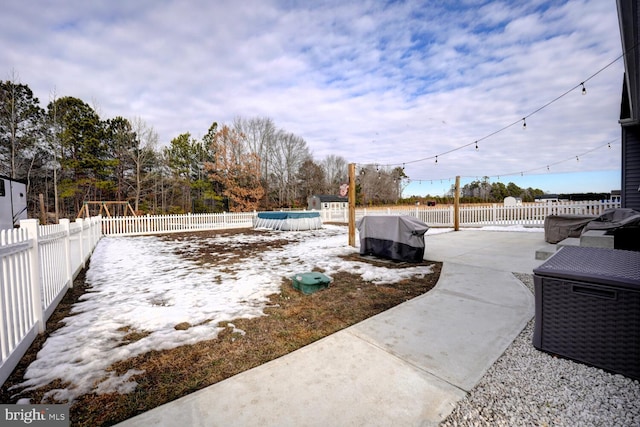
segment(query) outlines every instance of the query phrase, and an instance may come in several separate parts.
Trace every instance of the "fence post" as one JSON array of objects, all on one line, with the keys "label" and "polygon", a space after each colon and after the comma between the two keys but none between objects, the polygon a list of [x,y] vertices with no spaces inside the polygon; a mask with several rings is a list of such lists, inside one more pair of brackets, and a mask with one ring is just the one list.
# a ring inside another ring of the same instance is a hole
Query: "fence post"
[{"label": "fence post", "polygon": [[30,282],[32,294],[33,313],[38,326],[39,333],[45,332],[44,321],[44,314],[42,302],[42,295],[39,253],[38,232],[38,219],[20,220],[20,228],[26,229],[28,238],[32,241],[32,245],[29,251]]},{"label": "fence post", "polygon": [[79,245],[80,259],[83,270],[86,266],[85,260],[84,241],[84,226],[83,219],[79,218],[75,220],[75,222],[80,227],[79,240]]},{"label": "fence post", "polygon": [[95,250],[95,247],[100,240],[102,236],[102,220],[101,216],[96,216],[96,221],[94,233],[94,243],[93,245]]},{"label": "fence post", "polygon": [[73,273],[71,267],[70,239],[70,219],[60,219],[59,223],[65,231],[64,246],[65,252],[66,274],[65,280],[69,283],[69,288],[73,288],[73,279],[72,277]]}]

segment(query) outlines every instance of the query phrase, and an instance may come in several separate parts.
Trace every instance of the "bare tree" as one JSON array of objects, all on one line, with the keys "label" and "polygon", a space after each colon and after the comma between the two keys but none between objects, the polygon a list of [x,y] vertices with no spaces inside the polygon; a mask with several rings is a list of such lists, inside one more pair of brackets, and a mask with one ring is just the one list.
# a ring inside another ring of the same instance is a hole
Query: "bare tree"
[{"label": "bare tree", "polygon": [[324,170],[326,187],[326,191],[332,194],[339,194],[339,190],[341,185],[348,182],[348,165],[347,160],[340,156],[333,155],[329,155],[320,163]]},{"label": "bare tree", "polygon": [[270,190],[269,183],[269,178],[272,166],[272,160],[277,140],[276,135],[277,133],[275,125],[272,119],[264,117],[258,117],[247,119],[236,117],[233,124],[233,129],[245,136],[244,140],[249,151],[257,155],[260,159],[260,179],[266,195],[263,199],[263,207],[269,208],[271,201],[269,196]]},{"label": "bare tree", "polygon": [[311,158],[310,153],[305,140],[293,134],[280,130],[276,136],[277,142],[271,160],[272,167],[270,179],[270,186],[275,190],[277,201],[280,206],[292,206],[298,195],[298,185],[296,176],[303,162]]},{"label": "bare tree", "polygon": [[205,167],[210,179],[221,186],[224,196],[229,200],[229,210],[233,212],[246,212],[256,209],[264,193],[259,180],[260,160],[256,154],[247,152],[243,142],[243,135],[225,125],[218,131],[213,136],[210,148],[213,154],[213,161],[205,163]]},{"label": "bare tree", "polygon": [[357,178],[360,185],[360,191],[361,203],[372,205],[379,204],[396,203],[401,194],[406,176],[401,168],[396,168],[392,169],[377,165],[366,165],[360,169],[359,177]]},{"label": "bare tree", "polygon": [[132,129],[136,137],[136,146],[127,152],[134,166],[133,177],[133,187],[135,211],[139,211],[139,205],[142,195],[144,187],[151,182],[154,178],[150,171],[157,156],[156,153],[158,142],[158,136],[153,127],[147,125],[139,116],[132,120]]}]

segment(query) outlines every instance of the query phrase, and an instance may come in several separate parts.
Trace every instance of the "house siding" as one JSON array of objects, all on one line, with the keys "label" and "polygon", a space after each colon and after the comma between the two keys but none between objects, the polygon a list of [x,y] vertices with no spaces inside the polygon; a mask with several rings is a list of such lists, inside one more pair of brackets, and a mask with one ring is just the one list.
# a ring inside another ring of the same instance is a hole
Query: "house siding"
[{"label": "house siding", "polygon": [[621,207],[640,210],[640,126],[636,125],[622,126],[622,176]]}]

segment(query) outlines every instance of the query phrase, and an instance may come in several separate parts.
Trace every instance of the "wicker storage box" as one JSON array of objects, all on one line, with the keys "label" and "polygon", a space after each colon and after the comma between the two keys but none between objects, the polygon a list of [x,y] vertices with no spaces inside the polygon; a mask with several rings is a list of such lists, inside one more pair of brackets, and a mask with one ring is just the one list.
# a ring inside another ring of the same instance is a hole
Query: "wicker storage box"
[{"label": "wicker storage box", "polygon": [[564,247],[538,268],[534,270],[535,298],[535,324],[533,344],[538,349],[555,354],[636,379],[640,379],[640,253],[613,249],[582,247]]}]

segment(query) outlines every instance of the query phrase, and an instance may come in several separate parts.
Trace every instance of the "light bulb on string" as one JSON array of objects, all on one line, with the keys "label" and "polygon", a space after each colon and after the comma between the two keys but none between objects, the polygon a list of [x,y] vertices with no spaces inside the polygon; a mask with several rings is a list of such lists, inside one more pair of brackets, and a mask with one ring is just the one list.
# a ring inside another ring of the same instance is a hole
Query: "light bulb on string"
[{"label": "light bulb on string", "polygon": [[526,129],[526,125],[527,127],[526,122],[526,118],[524,118],[522,119],[523,123],[523,127],[522,125],[523,129],[527,130]]},{"label": "light bulb on string", "polygon": [[479,150],[478,143],[476,140],[475,145],[475,150],[478,151]]},{"label": "light bulb on string", "polygon": [[586,95],[587,93],[586,89],[584,85],[584,82],[581,83],[582,87],[582,95]]},{"label": "light bulb on string", "polygon": [[576,161],[579,162],[579,158],[580,157],[576,156]]},{"label": "light bulb on string", "polygon": [[611,145],[612,144],[608,143],[608,148],[611,149]]},{"label": "light bulb on string", "polygon": [[548,165],[547,166],[547,171],[551,170],[550,169]]},{"label": "light bulb on string", "polygon": [[438,161],[438,157],[436,154],[435,158],[435,162],[437,165]]}]

